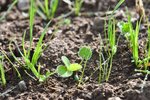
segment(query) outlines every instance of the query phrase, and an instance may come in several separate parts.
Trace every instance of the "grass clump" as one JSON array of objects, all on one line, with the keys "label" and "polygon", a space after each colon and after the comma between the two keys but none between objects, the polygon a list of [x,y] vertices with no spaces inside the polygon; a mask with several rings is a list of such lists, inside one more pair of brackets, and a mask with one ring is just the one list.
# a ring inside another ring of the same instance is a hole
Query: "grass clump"
[{"label": "grass clump", "polygon": [[15,43],[25,63],[26,64],[24,64],[20,62],[19,61],[15,56],[12,51],[11,47],[10,46],[10,50],[13,56],[18,63],[24,66],[24,68],[29,69],[27,70],[31,70],[31,71],[36,78],[41,82],[42,82],[49,77],[52,73],[49,71],[47,71],[45,75],[42,75],[40,71],[41,67],[40,63],[38,66],[37,64],[38,60],[40,57],[43,51],[43,45],[44,47],[43,40],[45,35],[48,27],[50,23],[50,22],[48,23],[43,32],[42,32],[38,42],[37,43],[37,44],[34,50],[33,55],[32,57],[31,54],[32,49],[31,51],[33,40],[33,30],[34,18],[36,10],[34,7],[34,0],[31,0],[30,9],[30,26],[29,24],[30,30],[30,45],[28,49],[26,50],[25,46],[25,42],[26,32],[24,33],[22,41],[23,53],[20,49],[17,44],[18,43]]},{"label": "grass clump", "polygon": [[[99,77],[98,82],[101,83],[103,81],[108,81],[111,73],[112,68],[112,64],[113,58],[117,51],[117,47],[116,36],[115,20],[114,19],[111,21],[109,21],[107,30],[108,34],[106,40],[107,40],[106,45],[106,46],[104,45],[103,40],[100,34],[99,38],[100,36],[100,43],[99,58]],[[104,55],[105,54],[107,55]]]},{"label": "grass clump", "polygon": [[128,16],[128,22],[120,22],[118,25],[120,29],[122,34],[126,37],[126,39],[129,43],[129,47],[131,50],[133,57],[133,62],[135,62],[135,65],[138,67],[140,67],[143,61],[146,62],[144,60],[142,61],[139,57],[139,49],[138,38],[140,27],[141,20],[138,22],[136,22],[136,25],[134,30],[133,27],[131,20],[131,18],[132,17]]},{"label": "grass clump", "polygon": [[105,20],[105,24],[104,26],[105,36],[106,44],[105,46],[102,38],[100,33],[100,36],[99,34],[100,39],[100,43],[99,58],[99,75],[98,82],[101,83],[103,81],[108,81],[111,73],[112,68],[112,64],[113,58],[117,51],[116,33],[116,22],[114,16],[113,16],[115,12],[121,5],[125,0],[120,0],[116,6],[115,7],[111,15],[107,17],[109,18],[108,21],[108,26]]},{"label": "grass clump", "polygon": [[140,22],[138,22],[136,23],[136,27],[134,31],[130,16],[128,16],[128,22],[123,22],[119,23],[118,27],[119,26],[121,30],[121,31],[126,38],[129,43],[129,48],[130,46],[133,55],[133,59],[137,67],[138,65],[139,67],[140,62],[139,64],[140,59],[139,61],[139,57],[138,46],[139,48],[138,41],[138,37],[140,26]]},{"label": "grass clump", "polygon": [[133,27],[131,20],[131,18],[132,17],[128,16],[128,22],[120,22],[118,25],[121,31],[126,38],[126,39],[129,43],[129,47],[131,50],[133,56],[131,57],[133,57],[133,61],[138,69],[135,70],[135,71],[149,74],[150,73],[148,69],[150,57],[150,28],[148,25],[148,31],[147,29],[148,36],[147,43],[143,49],[144,49],[144,57],[142,58],[139,57],[139,50],[138,37],[140,29],[140,23],[141,25],[142,16],[139,22],[136,22],[136,25],[134,30]]}]

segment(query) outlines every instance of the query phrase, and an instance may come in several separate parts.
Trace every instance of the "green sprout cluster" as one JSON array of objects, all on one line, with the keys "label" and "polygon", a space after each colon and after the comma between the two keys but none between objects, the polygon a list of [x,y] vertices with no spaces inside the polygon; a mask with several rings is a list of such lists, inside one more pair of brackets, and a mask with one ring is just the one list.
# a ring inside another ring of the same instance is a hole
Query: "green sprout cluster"
[{"label": "green sprout cluster", "polygon": [[[85,69],[86,67],[87,61],[91,58],[92,54],[92,52],[90,48],[91,47],[84,46],[80,48],[78,53],[79,57],[81,57],[82,60],[80,64],[76,63],[72,63],[72,65],[69,60],[66,56],[62,56],[61,59],[63,61],[64,65],[59,65],[56,70],[56,72],[57,72],[59,76],[64,77],[69,77],[73,75],[73,72],[78,71],[80,71],[80,69],[81,71],[81,77],[80,75],[79,81],[79,85],[80,85],[82,81],[83,83],[83,78]],[[82,70],[81,70],[82,68],[82,64],[84,61],[84,65],[83,70]],[[77,76],[78,77],[77,75],[75,76],[77,80],[78,80]]]}]

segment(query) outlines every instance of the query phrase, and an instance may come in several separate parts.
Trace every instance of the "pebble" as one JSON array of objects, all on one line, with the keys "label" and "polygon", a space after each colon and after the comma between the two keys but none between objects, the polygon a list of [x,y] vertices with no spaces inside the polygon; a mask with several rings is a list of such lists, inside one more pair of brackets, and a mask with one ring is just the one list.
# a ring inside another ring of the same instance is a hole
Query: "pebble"
[{"label": "pebble", "polygon": [[0,0],[0,6],[2,6],[6,4],[6,0]]},{"label": "pebble", "polygon": [[25,81],[20,81],[18,84],[18,86],[20,90],[20,91],[24,91],[28,89],[27,88]]},{"label": "pebble", "polygon": [[24,11],[28,10],[29,8],[29,0],[19,0],[17,6],[19,10]]}]

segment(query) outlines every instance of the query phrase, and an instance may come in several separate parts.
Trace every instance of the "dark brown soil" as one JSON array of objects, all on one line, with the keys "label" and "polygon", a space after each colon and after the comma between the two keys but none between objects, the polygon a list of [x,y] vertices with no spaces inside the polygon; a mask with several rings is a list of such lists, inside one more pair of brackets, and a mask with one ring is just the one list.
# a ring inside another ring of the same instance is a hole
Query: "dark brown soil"
[{"label": "dark brown soil", "polygon": [[[57,24],[64,21],[55,19],[51,24],[45,37],[44,41],[47,47],[40,58],[38,62],[43,66],[43,72],[48,69],[54,71],[58,65],[62,64],[61,60],[61,56],[65,55],[73,62],[80,62],[81,60],[78,56],[77,52],[81,46],[86,45],[91,46],[93,54],[92,58],[88,61],[85,73],[84,78],[91,78],[81,86],[77,86],[78,82],[73,79],[73,77],[67,78],[61,78],[56,74],[48,78],[45,83],[40,83],[35,80],[27,75],[22,67],[18,66],[20,72],[22,76],[22,80],[20,80],[14,70],[12,65],[6,60],[4,62],[4,66],[6,70],[6,75],[7,83],[6,87],[0,86],[0,99],[3,100],[150,100],[150,82],[148,79],[145,83],[143,88],[143,85],[145,75],[134,71],[136,67],[132,62],[132,57],[131,50],[129,50],[127,41],[122,35],[119,40],[117,52],[113,60],[113,65],[111,75],[109,81],[98,84],[98,78],[99,70],[98,72],[99,52],[99,33],[104,36],[103,28],[105,15],[109,6],[111,11],[116,5],[118,0],[86,0],[81,11],[81,16],[76,17],[72,15],[68,17],[71,21],[71,24]],[[26,41],[25,46],[29,48],[29,18],[23,15],[21,10],[18,10],[18,7],[15,7],[7,14],[6,19],[0,22],[0,50],[5,50],[8,56],[15,65],[17,64],[11,55],[9,49],[9,43],[13,41],[17,42],[17,43],[21,49],[21,43],[24,31],[27,31]],[[134,17],[137,21],[136,16],[135,7],[133,0],[127,0],[115,14],[116,20],[124,20],[127,18],[124,16],[125,12],[125,6],[127,6],[130,11],[133,15],[133,19]],[[35,46],[34,46],[39,38],[40,34],[44,29],[45,23],[41,18],[37,17],[34,24],[34,38],[33,51]],[[143,47],[141,44],[145,39],[147,33],[143,22],[142,26],[145,28],[141,28],[140,33],[140,40],[141,51]],[[62,1],[58,10],[57,16],[69,10],[66,4],[65,5]],[[1,15],[6,12],[5,6],[6,8],[8,3],[3,2],[3,5],[0,1],[0,6],[2,6],[0,14]],[[145,4],[146,14],[150,16],[149,9],[149,1],[143,0]],[[13,49],[14,54],[21,60],[21,57],[15,45],[14,44]],[[93,13],[90,17],[88,14],[92,12]],[[60,9],[64,5],[64,10]],[[56,31],[54,35],[50,33],[53,32]],[[118,31],[117,36],[121,33]],[[94,73],[91,77],[91,75],[94,71]]]}]

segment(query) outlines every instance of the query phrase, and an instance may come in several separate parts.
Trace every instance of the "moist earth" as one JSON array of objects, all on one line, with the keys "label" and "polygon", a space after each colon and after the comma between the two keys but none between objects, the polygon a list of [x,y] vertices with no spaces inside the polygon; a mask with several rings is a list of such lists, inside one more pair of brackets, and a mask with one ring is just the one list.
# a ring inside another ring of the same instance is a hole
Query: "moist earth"
[{"label": "moist earth", "polygon": [[[7,55],[13,63],[13,64],[17,66],[22,76],[22,80],[20,80],[14,70],[12,65],[6,60],[4,62],[6,73],[7,85],[4,87],[0,86],[0,99],[3,100],[150,100],[150,82],[148,77],[147,81],[144,81],[145,77],[145,74],[135,72],[136,67],[132,62],[132,56],[131,51],[128,47],[128,43],[122,35],[120,35],[117,52],[114,57],[111,75],[109,81],[98,84],[98,77],[99,73],[98,69],[99,55],[99,48],[100,42],[99,33],[104,38],[104,19],[108,19],[105,16],[108,11],[108,9],[112,10],[115,6],[117,4],[117,0],[86,0],[81,11],[81,16],[76,17],[72,15],[68,17],[72,23],[66,24],[56,18],[56,20],[54,19],[49,27],[46,35],[44,38],[44,42],[47,47],[42,54],[38,62],[42,65],[42,69],[43,73],[48,69],[54,71],[58,65],[62,64],[61,57],[65,55],[69,58],[71,62],[75,62],[79,63],[81,60],[78,56],[78,51],[81,46],[86,45],[91,46],[93,54],[92,58],[88,61],[87,66],[85,72],[84,79],[89,78],[83,85],[79,86],[77,81],[75,81],[73,77],[67,78],[61,78],[56,74],[48,78],[45,82],[41,83],[38,82],[26,74],[24,73],[24,69],[16,63],[10,53],[9,46],[10,42],[12,42],[12,49],[17,58],[21,60],[22,59],[14,42],[16,42],[21,49],[21,44],[24,31],[28,32],[25,39],[25,47],[28,48],[29,46],[29,17],[25,15],[27,15],[28,6],[25,6],[27,8],[20,8],[22,4],[18,4],[17,7],[13,7],[13,9],[7,14],[6,19],[0,22],[0,50],[5,50]],[[138,19],[137,14],[135,10],[135,2],[132,0],[126,0],[124,4],[116,11],[115,16],[117,20],[126,20],[125,10],[126,5],[130,11],[132,16],[134,20],[133,25]],[[36,44],[39,38],[41,33],[44,29],[46,22],[39,17],[35,19],[33,34],[33,53]],[[139,40],[140,42],[140,50],[141,52],[144,45],[141,44],[146,40],[146,26],[143,24],[141,24],[142,28],[140,30]],[[55,17],[58,17],[62,13],[64,13],[69,10],[66,4],[61,1],[59,5],[58,12]],[[2,0],[2,2],[0,1],[1,10],[0,15],[2,15],[6,12],[7,4],[12,2],[9,0]],[[149,15],[149,5],[150,1],[143,0],[145,5],[146,15]],[[117,37],[121,33],[117,30]],[[28,1],[24,4],[28,5]],[[65,7],[63,11],[61,7]],[[24,1],[18,0],[22,3]],[[91,13],[91,15],[88,14]]]}]

